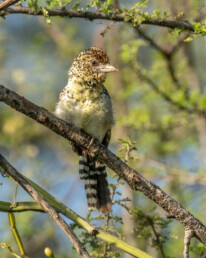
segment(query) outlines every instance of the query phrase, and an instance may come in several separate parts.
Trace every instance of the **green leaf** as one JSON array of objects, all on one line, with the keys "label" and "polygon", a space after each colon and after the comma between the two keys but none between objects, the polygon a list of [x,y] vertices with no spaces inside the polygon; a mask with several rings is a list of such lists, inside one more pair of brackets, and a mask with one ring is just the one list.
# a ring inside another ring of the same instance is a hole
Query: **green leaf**
[{"label": "green leaf", "polygon": [[177,102],[181,104],[184,104],[185,100],[185,94],[183,90],[177,90],[176,92],[172,94],[172,99]]},{"label": "green leaf", "polygon": [[131,7],[131,9],[142,8],[147,8],[148,7],[147,4],[149,1],[150,0],[146,0],[144,1],[140,1],[135,4]]},{"label": "green leaf", "polygon": [[79,6],[80,6],[80,2],[77,2],[76,4],[72,6],[73,11],[74,10],[78,10]]},{"label": "green leaf", "polygon": [[199,107],[205,109],[206,109],[206,95],[202,95],[204,96],[200,96],[199,101]]},{"label": "green leaf", "polygon": [[43,8],[42,7],[42,11],[48,25],[51,25],[51,20],[47,9]]},{"label": "green leaf", "polygon": [[199,96],[199,89],[194,89],[196,90],[192,90],[190,93],[190,95],[189,99],[191,104],[196,104],[198,100]]},{"label": "green leaf", "polygon": [[194,246],[190,246],[190,251],[194,252],[195,253],[200,256],[204,254],[206,251],[206,246],[204,244],[200,243],[198,243],[197,246],[193,247]]},{"label": "green leaf", "polygon": [[38,7],[38,0],[29,0],[27,1],[28,7],[29,7],[37,9]]}]

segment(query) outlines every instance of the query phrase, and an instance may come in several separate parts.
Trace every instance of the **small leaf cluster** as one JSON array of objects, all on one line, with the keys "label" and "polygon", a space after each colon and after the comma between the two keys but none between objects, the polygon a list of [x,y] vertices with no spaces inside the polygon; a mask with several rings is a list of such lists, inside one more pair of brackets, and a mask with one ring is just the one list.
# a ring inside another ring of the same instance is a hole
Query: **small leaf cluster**
[{"label": "small leaf cluster", "polygon": [[[120,257],[121,253],[115,249],[114,249],[112,244],[103,241],[99,239],[94,236],[92,236],[87,232],[83,231],[76,223],[72,224],[72,228],[75,229],[81,230],[80,238],[83,245],[89,250],[91,250],[90,253],[91,257],[97,258],[104,257],[111,257],[115,258]],[[115,235],[121,239],[123,238],[123,235],[113,226],[118,224],[123,225],[122,217],[116,215],[112,212],[109,214],[103,214],[95,216],[90,212],[87,217],[87,221],[88,221],[95,224],[96,223],[101,224],[103,225],[99,228],[111,234]],[[120,193],[117,189],[125,183],[119,179],[121,178],[117,178],[116,182],[113,184],[109,184],[109,185],[111,189],[111,198],[113,201],[113,205],[116,204],[125,208],[129,210],[126,205],[125,202],[130,200],[127,198],[122,198]],[[117,201],[114,201],[114,196],[118,196],[118,197]],[[115,177],[117,176],[112,176]]]},{"label": "small leaf cluster", "polygon": [[108,15],[113,11],[115,11],[114,8],[114,4],[113,6],[114,0],[108,0],[104,1],[96,0],[92,0],[88,3],[87,7],[89,8],[90,7],[94,7],[98,9],[98,10],[103,12]]},{"label": "small leaf cluster", "polygon": [[[106,257],[113,257],[115,258],[120,256],[120,252],[113,249],[113,245],[109,243],[103,241],[94,236],[91,235],[87,232],[83,230],[76,224],[72,224],[72,229],[80,230],[81,231],[80,235],[78,232],[78,236],[80,236],[80,239],[82,243],[90,252],[91,257],[97,257],[95,258]],[[114,234],[122,239],[122,235],[116,231],[113,227],[113,223],[120,222],[122,225],[121,218],[116,216],[113,216],[112,212],[110,215],[99,215],[94,217],[93,218],[91,213],[89,213],[87,217],[87,221],[91,223],[98,222],[98,224],[103,223],[103,225],[99,228],[101,229],[112,234]]]},{"label": "small leaf cluster", "polygon": [[206,253],[206,246],[204,244],[200,243],[198,244],[196,245],[198,246],[190,246],[190,251],[194,253],[200,257],[205,257]]},{"label": "small leaf cluster", "polygon": [[130,135],[127,135],[127,139],[119,139],[119,141],[122,145],[123,146],[119,149],[119,153],[123,154],[119,157],[123,159],[125,163],[128,163],[128,161],[136,160],[137,158],[136,156],[132,156],[131,153],[132,151],[136,151],[137,150],[136,143],[137,145],[136,141],[132,141]]},{"label": "small leaf cluster", "polygon": [[56,7],[60,8],[64,8],[66,5],[71,3],[74,2],[74,5],[70,7],[73,9],[77,9],[79,7],[80,3],[79,1],[69,0],[47,0],[46,3],[46,5],[47,3],[46,8],[51,9],[55,8]]},{"label": "small leaf cluster", "polygon": [[27,1],[28,7],[34,8],[37,12],[39,8],[38,4],[38,0],[29,0]]},{"label": "small leaf cluster", "polygon": [[131,22],[134,27],[138,26],[139,25],[143,22],[152,19],[157,19],[161,21],[165,20],[166,19],[172,15],[168,14],[165,10],[162,14],[161,11],[159,9],[155,9],[152,13],[150,13],[146,11],[143,12],[141,9],[145,8],[149,8],[148,7],[147,3],[150,1],[146,0],[144,1],[140,1],[134,5],[129,9],[124,8],[123,11],[123,15],[124,13],[125,17],[124,21],[127,22]]},{"label": "small leaf cluster", "polygon": [[194,32],[190,32],[188,36],[185,40],[185,42],[189,42],[196,38],[196,37],[201,36],[205,36],[206,34],[206,21],[202,21],[204,22],[199,23],[201,22],[194,22],[192,23],[194,27]]},{"label": "small leaf cluster", "polygon": [[130,212],[134,217],[136,224],[136,228],[135,226],[134,231],[136,234],[137,238],[142,238],[146,240],[151,239],[152,241],[152,246],[158,249],[162,248],[164,244],[168,241],[169,237],[168,236],[168,227],[171,221],[172,220],[165,219],[159,216],[159,214],[155,213],[156,207],[153,207],[149,212],[149,214],[147,214],[140,209],[136,208],[132,209]]}]

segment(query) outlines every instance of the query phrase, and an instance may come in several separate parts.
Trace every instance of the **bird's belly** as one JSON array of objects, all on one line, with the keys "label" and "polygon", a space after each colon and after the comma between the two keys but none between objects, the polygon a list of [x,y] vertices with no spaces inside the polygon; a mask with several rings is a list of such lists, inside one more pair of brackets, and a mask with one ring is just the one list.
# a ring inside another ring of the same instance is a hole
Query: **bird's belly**
[{"label": "bird's belly", "polygon": [[96,138],[100,141],[102,141],[108,129],[111,128],[111,125],[109,120],[107,116],[108,115],[106,111],[105,113],[105,110],[97,107],[93,107],[91,110],[89,106],[85,111],[85,113],[83,117],[82,118],[81,124],[81,128],[86,132]]},{"label": "bird's belly", "polygon": [[112,108],[110,102],[104,100],[91,101],[93,100],[87,100],[83,102],[72,99],[72,100],[65,102],[59,102],[56,109],[56,115],[68,122],[72,123],[77,127],[84,130],[87,133],[98,139],[101,142],[103,139],[107,130],[111,129],[114,122],[113,119],[113,115]]}]

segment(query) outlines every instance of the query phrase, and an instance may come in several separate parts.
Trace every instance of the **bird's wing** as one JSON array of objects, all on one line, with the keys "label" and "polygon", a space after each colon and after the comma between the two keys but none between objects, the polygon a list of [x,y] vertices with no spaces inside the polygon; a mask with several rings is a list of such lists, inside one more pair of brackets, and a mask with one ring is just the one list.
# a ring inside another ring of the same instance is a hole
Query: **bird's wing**
[{"label": "bird's wing", "polygon": [[111,133],[111,129],[109,129],[106,133],[102,141],[102,144],[107,147],[108,147],[109,141],[110,143]]}]

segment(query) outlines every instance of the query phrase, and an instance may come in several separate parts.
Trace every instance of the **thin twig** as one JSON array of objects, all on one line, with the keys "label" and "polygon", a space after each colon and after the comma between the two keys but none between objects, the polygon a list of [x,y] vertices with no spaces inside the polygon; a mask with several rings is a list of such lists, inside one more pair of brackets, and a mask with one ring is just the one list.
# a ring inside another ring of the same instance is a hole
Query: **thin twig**
[{"label": "thin twig", "polygon": [[0,212],[15,213],[30,211],[33,211],[40,212],[44,213],[44,211],[38,203],[34,202],[16,202],[16,204],[14,207],[11,202],[0,201]]},{"label": "thin twig", "polygon": [[22,258],[29,258],[26,253],[24,247],[20,236],[16,227],[16,223],[14,214],[9,212],[8,214],[10,227],[11,227],[11,230],[17,244]]},{"label": "thin twig", "polygon": [[195,19],[194,18],[195,22],[199,22],[203,20],[205,18],[206,14],[206,6],[204,6],[200,11],[196,18]]},{"label": "thin twig", "polygon": [[42,197],[33,187],[25,178],[23,178],[21,174],[17,172],[17,170],[11,166],[5,158],[0,154],[0,166],[4,169],[6,173],[12,177],[21,187],[31,195],[36,202],[39,203],[46,213],[48,213],[50,216],[56,223],[65,233],[70,240],[81,257],[85,258],[89,258],[90,257],[86,250],[72,230],[68,225],[55,210],[49,203],[45,201]]},{"label": "thin twig", "polygon": [[2,11],[8,7],[17,3],[19,0],[4,0],[0,2],[0,11]]},{"label": "thin twig", "polygon": [[[175,49],[175,47],[180,46],[180,41],[178,44],[171,47],[167,49],[159,45],[154,39],[154,38],[149,37],[141,28],[137,27],[135,29],[139,35],[140,35],[155,49],[160,53],[162,54],[165,59],[167,66],[168,71],[176,89],[180,89],[181,87],[180,83],[177,77],[176,78],[175,70],[173,64],[173,57],[172,59]],[[183,40],[182,37],[181,40]]]},{"label": "thin twig", "polygon": [[171,95],[161,90],[155,82],[149,77],[145,74],[143,72],[141,69],[137,69],[134,71],[136,71],[140,79],[148,83],[148,85],[164,99],[172,105],[178,108],[179,110],[187,112],[189,114],[195,114],[199,116],[205,116],[206,114],[206,110],[198,109],[196,105],[190,107],[174,100],[171,96]]},{"label": "thin twig", "polygon": [[193,237],[194,233],[193,231],[189,230],[185,230],[184,245],[184,247],[183,258],[189,258],[189,249],[191,238]]},{"label": "thin twig", "polygon": [[170,55],[174,55],[185,42],[184,42],[187,38],[189,35],[189,33],[185,31],[185,32],[182,33],[179,37],[176,43],[177,44],[174,44],[171,48],[169,52]]},{"label": "thin twig", "polygon": [[170,171],[170,173],[164,174],[159,174],[151,175],[152,181],[157,180],[163,180],[170,181],[178,175],[178,181],[183,184],[188,185],[195,185],[197,184],[205,186],[206,184],[206,177],[205,177],[200,174],[193,172],[188,173],[186,170],[175,167],[171,167],[168,165],[162,162],[155,160],[147,158],[147,156],[143,154],[137,153],[136,156],[137,154],[139,165],[139,167],[146,166],[153,167],[157,168],[161,170]]},{"label": "thin twig", "polygon": [[138,34],[142,37],[155,49],[163,55],[167,57],[169,54],[168,50],[163,48],[163,47],[158,44],[155,40],[147,35],[140,27],[136,27],[135,30]]},{"label": "thin twig", "polygon": [[[185,33],[181,33],[180,38],[179,36],[177,43],[172,46],[168,54],[171,56],[172,54],[173,56],[185,42],[184,42],[187,37],[189,36],[189,32],[183,32]],[[195,17],[194,22],[201,22],[201,21],[206,15],[206,7],[203,7],[200,11],[198,15]]]},{"label": "thin twig", "polygon": [[156,238],[157,243],[159,247],[159,249],[161,253],[163,258],[166,258],[166,256],[164,252],[162,243],[161,242],[158,234],[153,223],[153,221],[150,221],[150,224],[152,228],[154,234]]}]

